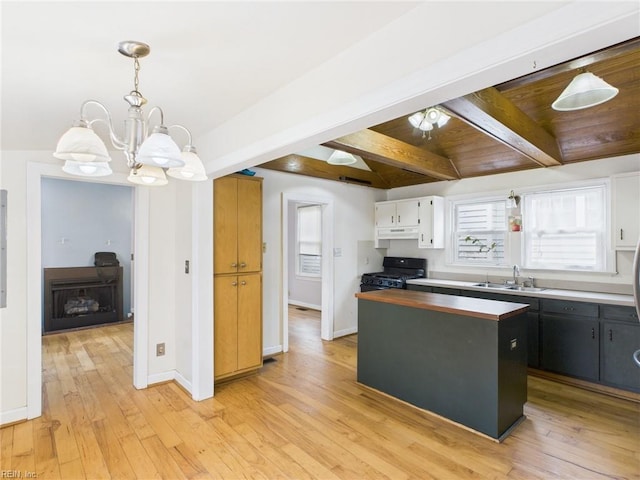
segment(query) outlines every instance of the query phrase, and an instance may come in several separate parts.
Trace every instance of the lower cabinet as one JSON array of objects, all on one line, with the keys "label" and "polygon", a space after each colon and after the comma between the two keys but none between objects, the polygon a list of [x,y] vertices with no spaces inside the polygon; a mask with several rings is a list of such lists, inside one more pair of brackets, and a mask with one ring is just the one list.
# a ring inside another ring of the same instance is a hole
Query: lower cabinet
[{"label": "lower cabinet", "polygon": [[262,323],[261,312],[262,280],[260,272],[243,275],[223,275],[214,277],[214,361],[214,378],[218,380],[248,372],[258,368],[262,365]]},{"label": "lower cabinet", "polygon": [[597,319],[563,317],[559,315],[542,314],[542,368],[554,372],[597,382],[599,378],[599,323]]},{"label": "lower cabinet", "polygon": [[602,321],[602,350],[601,381],[615,387],[640,391],[640,370],[632,359],[633,353],[640,348],[640,324],[627,324],[618,322]]},{"label": "lower cabinet", "polygon": [[530,307],[527,313],[528,323],[527,341],[528,345],[528,366],[625,390],[640,392],[640,370],[633,359],[633,353],[640,348],[640,322],[634,307],[511,295],[487,291],[465,290],[444,287],[408,285],[408,289],[522,303],[528,303]]}]

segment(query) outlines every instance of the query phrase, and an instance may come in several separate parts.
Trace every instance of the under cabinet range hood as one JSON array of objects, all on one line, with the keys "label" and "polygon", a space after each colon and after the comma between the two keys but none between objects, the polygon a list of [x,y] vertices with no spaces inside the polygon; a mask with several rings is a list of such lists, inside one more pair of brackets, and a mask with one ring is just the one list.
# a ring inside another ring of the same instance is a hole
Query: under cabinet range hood
[{"label": "under cabinet range hood", "polygon": [[377,239],[418,239],[418,226],[408,226],[406,227],[380,227],[376,229]]}]

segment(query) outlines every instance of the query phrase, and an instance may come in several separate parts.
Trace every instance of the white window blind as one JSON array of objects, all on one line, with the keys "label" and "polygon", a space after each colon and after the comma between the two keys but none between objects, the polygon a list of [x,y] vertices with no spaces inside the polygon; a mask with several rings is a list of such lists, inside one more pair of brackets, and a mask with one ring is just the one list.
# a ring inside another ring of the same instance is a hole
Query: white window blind
[{"label": "white window blind", "polygon": [[322,207],[318,205],[307,205],[297,207],[297,274],[303,276],[308,276],[317,277],[321,276],[322,226]]},{"label": "white window blind", "polygon": [[606,270],[606,252],[607,246],[606,223],[606,188],[604,184],[587,187],[529,194],[524,197],[523,223],[524,245],[524,266],[529,268],[571,270],[602,271]]},{"label": "white window blind", "polygon": [[504,264],[505,260],[506,214],[506,207],[505,200],[486,200],[477,202],[461,201],[454,204],[453,241],[454,263],[487,265]]}]

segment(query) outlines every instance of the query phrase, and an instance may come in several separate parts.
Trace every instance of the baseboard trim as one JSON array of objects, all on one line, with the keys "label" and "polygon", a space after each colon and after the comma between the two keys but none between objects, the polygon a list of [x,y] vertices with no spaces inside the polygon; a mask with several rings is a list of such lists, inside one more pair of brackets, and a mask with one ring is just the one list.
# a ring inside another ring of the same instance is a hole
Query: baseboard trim
[{"label": "baseboard trim", "polygon": [[293,300],[288,300],[288,304],[294,306],[306,308],[314,310],[321,311],[321,306],[299,301]]},{"label": "baseboard trim", "polygon": [[357,327],[351,327],[351,328],[335,331],[334,330],[333,339],[337,338],[350,335],[355,334],[358,332]]},{"label": "baseboard trim", "polygon": [[577,379],[529,367],[528,370],[528,374],[534,376],[545,379],[595,392],[630,401],[637,403],[640,403],[640,393],[637,393],[599,384],[593,383],[585,380]]},{"label": "baseboard trim", "polygon": [[0,427],[5,427],[9,426],[13,424],[19,423],[28,419],[28,410],[26,406],[11,410],[0,412]]},{"label": "baseboard trim", "polygon": [[190,381],[188,380],[181,374],[177,371],[173,371],[175,372],[175,376],[174,380],[185,390],[193,397],[192,389],[192,385]]},{"label": "baseboard trim", "polygon": [[263,351],[263,358],[273,356],[283,352],[283,348],[282,345],[276,345],[276,346],[264,348]]}]

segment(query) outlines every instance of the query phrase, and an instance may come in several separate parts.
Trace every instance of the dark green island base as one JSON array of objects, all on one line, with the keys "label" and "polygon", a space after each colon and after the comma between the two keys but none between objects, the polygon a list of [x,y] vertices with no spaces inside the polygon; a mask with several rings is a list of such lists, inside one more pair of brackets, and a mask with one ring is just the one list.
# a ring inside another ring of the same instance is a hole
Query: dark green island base
[{"label": "dark green island base", "polygon": [[358,300],[358,327],[357,378],[358,382],[441,416],[500,442],[524,419],[523,406],[527,399],[527,324],[526,311],[529,305],[396,289],[357,293]]}]

